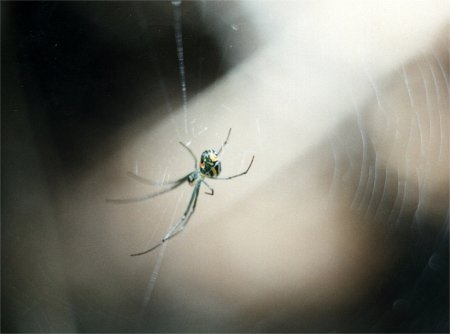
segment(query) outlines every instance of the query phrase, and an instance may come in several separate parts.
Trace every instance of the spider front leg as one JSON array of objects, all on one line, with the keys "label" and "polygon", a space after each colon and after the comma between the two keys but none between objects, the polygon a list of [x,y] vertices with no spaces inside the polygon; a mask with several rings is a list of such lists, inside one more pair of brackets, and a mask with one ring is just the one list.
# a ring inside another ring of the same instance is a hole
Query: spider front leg
[{"label": "spider front leg", "polygon": [[128,171],[127,174],[128,177],[132,178],[140,183],[152,186],[165,186],[177,184],[181,181],[186,181],[186,176],[177,180],[171,181],[164,181],[160,182],[147,179],[133,172]]},{"label": "spider front leg", "polygon": [[[127,198],[111,199],[106,199],[106,202],[115,203],[123,203],[121,204],[136,202],[144,201],[157,196],[161,195],[170,191],[178,187],[184,183],[185,182],[189,180],[190,173],[184,177],[178,180],[171,183],[171,186],[161,191],[156,192],[136,197]],[[140,177],[136,175],[132,174],[134,178],[139,179]]]},{"label": "spider front leg", "polygon": [[181,233],[188,222],[193,213],[194,213],[199,193],[201,183],[197,183],[193,191],[191,198],[187,207],[181,219],[173,226],[169,230],[161,241],[157,244],[151,248],[145,251],[133,254],[130,256],[138,256],[149,253],[161,246],[163,243]]},{"label": "spider front leg", "polygon": [[179,222],[175,225],[168,231],[164,237],[161,242],[161,244],[172,238],[178,234],[182,231],[189,221],[190,217],[191,217],[195,210],[201,184],[200,182],[196,184],[194,189],[190,200],[188,206]]}]

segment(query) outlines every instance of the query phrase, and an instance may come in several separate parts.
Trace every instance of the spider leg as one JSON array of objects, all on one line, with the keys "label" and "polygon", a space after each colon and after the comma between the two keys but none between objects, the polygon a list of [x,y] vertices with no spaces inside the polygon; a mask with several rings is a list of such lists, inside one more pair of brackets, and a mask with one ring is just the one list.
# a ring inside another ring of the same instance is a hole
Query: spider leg
[{"label": "spider leg", "polygon": [[226,145],[228,142],[231,132],[231,127],[228,132],[228,134],[225,141],[223,143],[221,147],[218,151],[217,154],[217,156],[219,156],[222,150]]},{"label": "spider leg", "polygon": [[164,242],[169,239],[171,238],[182,230],[189,220],[195,209],[198,197],[201,184],[201,182],[198,182],[195,186],[191,198],[187,207],[182,217],[179,222],[172,227],[166,234],[162,240],[162,242]]},{"label": "spider leg", "polygon": [[178,187],[186,181],[187,181],[190,174],[182,178],[178,180],[178,181],[168,188],[158,192],[148,194],[141,196],[129,198],[117,199],[106,199],[106,202],[117,203],[128,203],[144,201],[168,192]]},{"label": "spider leg", "polygon": [[158,182],[147,179],[135,173],[129,171],[128,173],[127,171],[127,176],[139,182],[144,184],[153,186],[155,185],[159,186],[163,186],[177,184],[181,181],[185,181],[186,176],[177,180],[165,182]]},{"label": "spider leg", "polygon": [[181,142],[178,142],[185,148],[186,148],[193,158],[194,160],[194,169],[196,169],[198,164],[197,158],[196,157],[190,148],[185,144]]},{"label": "spider leg", "polygon": [[156,249],[163,244],[162,240],[161,242],[157,244],[151,248],[145,251],[138,253],[132,254],[129,256],[137,256],[141,255],[146,254]]},{"label": "spider leg", "polygon": [[147,250],[139,253],[131,254],[131,256],[137,256],[145,254],[150,252],[154,250],[163,244],[163,243],[181,233],[188,222],[193,213],[194,213],[199,193],[201,182],[200,182],[195,185],[191,198],[187,207],[181,219],[173,226],[170,229],[159,243]]},{"label": "spider leg", "polygon": [[205,184],[205,186],[211,191],[209,192],[205,192],[205,194],[210,195],[212,195],[210,196],[214,195],[214,189],[207,183],[205,182],[207,181],[202,180],[203,184]]},{"label": "spider leg", "polygon": [[250,163],[246,170],[243,172],[232,176],[226,177],[215,177],[212,179],[217,180],[228,180],[244,175],[248,172],[252,165],[254,160],[254,156],[253,155]]}]

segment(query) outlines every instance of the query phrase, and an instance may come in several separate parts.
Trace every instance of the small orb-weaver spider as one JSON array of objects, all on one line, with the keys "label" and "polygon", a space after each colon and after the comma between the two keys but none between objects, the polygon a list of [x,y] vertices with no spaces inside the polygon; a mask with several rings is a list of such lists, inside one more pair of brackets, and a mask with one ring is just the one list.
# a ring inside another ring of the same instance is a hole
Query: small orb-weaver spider
[{"label": "small orb-weaver spider", "polygon": [[[123,199],[107,199],[106,202],[119,203],[127,203],[143,201],[160,195],[168,192],[178,187],[186,181],[194,188],[187,207],[181,219],[176,224],[172,226],[159,243],[145,251],[133,254],[130,256],[139,256],[151,252],[160,246],[165,242],[180,233],[184,229],[195,210],[198,197],[201,185],[203,184],[210,190],[204,194],[214,195],[214,189],[206,183],[205,178],[209,178],[217,180],[229,180],[247,174],[254,160],[253,155],[248,167],[244,172],[228,177],[218,177],[221,172],[221,162],[219,159],[222,150],[228,142],[231,132],[230,128],[226,139],[220,148],[217,152],[213,149],[205,150],[201,156],[199,165],[196,157],[190,148],[185,143],[179,142],[190,153],[194,160],[194,166],[195,170],[187,175],[177,180],[165,183],[164,186],[169,185],[169,187],[161,191],[155,193],[147,194],[143,196]],[[158,183],[152,181],[144,178],[132,172],[128,172],[127,175],[139,182],[149,185],[157,185]]]}]

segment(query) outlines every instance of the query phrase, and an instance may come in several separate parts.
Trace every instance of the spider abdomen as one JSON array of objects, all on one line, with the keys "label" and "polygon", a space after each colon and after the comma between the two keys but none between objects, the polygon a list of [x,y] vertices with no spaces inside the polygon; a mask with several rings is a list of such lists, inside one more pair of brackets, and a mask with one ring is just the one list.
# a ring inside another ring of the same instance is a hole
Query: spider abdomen
[{"label": "spider abdomen", "polygon": [[206,176],[212,178],[216,177],[220,174],[221,170],[221,163],[218,157],[216,152],[212,149],[210,149],[203,152],[200,159],[200,172]]}]

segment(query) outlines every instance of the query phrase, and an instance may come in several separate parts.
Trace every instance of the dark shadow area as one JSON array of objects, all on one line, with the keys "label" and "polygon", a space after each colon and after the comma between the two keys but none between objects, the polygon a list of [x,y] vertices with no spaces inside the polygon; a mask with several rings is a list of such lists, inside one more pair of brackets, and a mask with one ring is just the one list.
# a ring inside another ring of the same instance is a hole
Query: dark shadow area
[{"label": "dark shadow area", "polygon": [[[39,308],[42,315],[46,313],[45,301],[33,295],[33,289],[18,291],[16,286],[33,286],[46,277],[30,277],[29,271],[46,262],[46,249],[54,249],[54,244],[47,239],[66,234],[65,225],[53,220],[58,214],[58,188],[61,182],[83,174],[96,165],[99,156],[106,157],[117,149],[110,144],[122,128],[144,116],[150,124],[155,124],[181,106],[182,101],[174,27],[174,10],[170,1],[126,2],[17,2],[1,2],[1,27],[2,161],[2,332],[15,332],[19,323],[24,324],[24,319],[16,316],[27,308]],[[201,5],[193,1],[182,4],[181,24],[183,36],[185,66],[189,100],[219,79],[230,69],[215,34],[224,22],[219,22],[213,27],[205,24]],[[42,276],[63,275],[54,268],[44,268]],[[64,294],[48,285],[49,291],[41,291],[42,295]],[[79,330],[92,331],[92,323],[79,323]],[[36,330],[33,318],[25,321],[30,331]],[[85,301],[77,302],[78,296],[73,294],[74,310]],[[52,300],[62,309],[58,301]]]},{"label": "dark shadow area", "polygon": [[[2,2],[2,83],[3,103],[2,114],[3,126],[8,126],[8,119],[14,111],[14,90],[22,91],[33,128],[35,139],[42,147],[43,153],[52,146],[62,168],[82,168],[82,164],[94,160],[96,150],[108,149],[108,142],[123,127],[143,114],[149,117],[154,124],[180,106],[182,102],[174,28],[174,10],[170,2],[62,2]],[[215,27],[205,25],[199,3],[183,3],[181,17],[188,100],[225,74],[229,69],[214,31]]]}]

